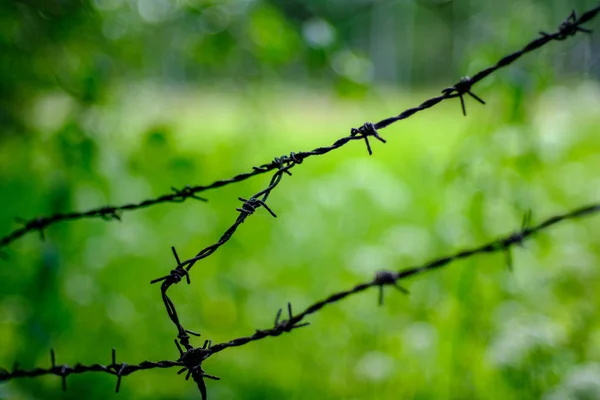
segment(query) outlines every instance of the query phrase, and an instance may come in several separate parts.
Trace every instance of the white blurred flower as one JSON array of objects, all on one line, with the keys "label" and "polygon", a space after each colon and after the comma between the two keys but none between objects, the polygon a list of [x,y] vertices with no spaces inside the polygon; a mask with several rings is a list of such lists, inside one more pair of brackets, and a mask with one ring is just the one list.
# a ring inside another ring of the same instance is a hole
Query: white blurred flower
[{"label": "white blurred flower", "polygon": [[364,84],[373,80],[373,66],[370,60],[364,56],[358,55],[349,50],[343,50],[335,53],[332,58],[331,63],[332,68],[336,73],[349,79],[355,82]]},{"label": "white blurred flower", "polygon": [[333,27],[325,20],[318,18],[312,18],[304,23],[302,29],[303,35],[308,45],[315,48],[324,48],[330,46],[335,41],[336,33]]},{"label": "white blurred flower", "polygon": [[502,325],[500,333],[494,338],[487,353],[487,357],[491,364],[498,367],[505,366],[515,366],[520,364],[532,351],[542,348],[551,348],[560,344],[564,339],[565,333],[562,327],[545,316],[538,314],[525,314],[504,322],[500,320],[497,322]]},{"label": "white blurred flower", "polygon": [[543,397],[544,400],[556,400],[571,399],[575,400],[582,399],[590,400],[595,399],[600,399],[600,364],[595,363],[585,365],[577,366],[570,372],[557,388]]},{"label": "white blurred flower", "polygon": [[393,374],[395,367],[395,361],[393,357],[384,353],[377,351],[371,351],[362,356],[355,366],[355,373],[358,378],[374,381],[383,381],[389,378]]}]

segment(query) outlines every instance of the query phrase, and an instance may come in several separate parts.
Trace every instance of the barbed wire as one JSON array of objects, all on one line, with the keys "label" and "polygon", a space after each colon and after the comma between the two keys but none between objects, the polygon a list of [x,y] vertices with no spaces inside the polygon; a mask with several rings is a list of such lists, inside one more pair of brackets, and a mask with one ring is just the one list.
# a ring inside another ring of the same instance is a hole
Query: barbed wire
[{"label": "barbed wire", "polygon": [[[385,286],[392,286],[404,294],[408,294],[407,290],[398,285],[398,281],[430,271],[444,267],[454,262],[481,254],[500,252],[510,254],[511,248],[516,245],[521,246],[525,240],[546,229],[563,221],[592,215],[600,212],[600,203],[582,207],[569,212],[551,217],[535,226],[530,226],[530,215],[523,218],[526,224],[522,224],[520,230],[495,240],[470,249],[465,249],[453,254],[432,260],[424,264],[395,272],[386,270],[378,271],[373,280],[359,284],[350,289],[332,294],[326,298],[311,305],[298,314],[293,315],[292,306],[288,302],[288,319],[280,322],[281,309],[278,311],[274,326],[270,329],[258,330],[251,336],[243,337],[211,346],[207,357],[231,347],[236,347],[271,336],[278,336],[285,332],[307,325],[308,323],[301,323],[305,317],[318,311],[327,305],[336,303],[350,296],[364,291],[373,287],[379,287],[379,305],[383,305],[383,290]],[[507,257],[507,268],[512,271],[512,256],[509,262]]]},{"label": "barbed wire", "polygon": [[[201,364],[210,357],[229,348],[238,347],[269,337],[275,337],[308,325],[308,322],[303,322],[306,317],[319,311],[327,305],[336,303],[373,287],[379,288],[379,305],[383,305],[383,291],[385,286],[393,286],[404,294],[409,293],[397,283],[405,279],[448,266],[454,262],[483,254],[502,252],[509,254],[513,246],[522,246],[525,241],[540,232],[564,221],[591,216],[600,212],[600,203],[582,207],[566,213],[553,216],[531,227],[531,212],[527,213],[519,230],[482,245],[462,250],[453,254],[434,259],[420,265],[396,271],[382,270],[376,273],[374,279],[357,285],[347,290],[334,293],[310,305],[298,314],[294,314],[291,303],[287,304],[287,319],[281,321],[282,309],[278,310],[272,328],[257,329],[254,334],[213,345],[207,339],[201,347],[195,348],[188,344],[184,352],[175,339],[175,344],[179,350],[180,356],[177,360],[156,362],[146,361],[136,365],[129,365],[125,363],[117,363],[115,349],[112,350],[112,361],[110,365],[95,364],[87,366],[78,364],[73,367],[66,365],[56,365],[54,351],[51,349],[51,366],[47,368],[36,368],[32,370],[22,370],[16,365],[12,371],[0,369],[0,381],[7,381],[24,377],[33,378],[44,375],[53,375],[61,377],[63,390],[66,390],[66,378],[71,375],[89,372],[104,372],[117,377],[116,392],[119,392],[122,377],[141,370],[180,367],[179,374],[187,371],[186,379],[192,376],[198,387],[203,399],[208,398],[204,378],[217,380],[221,378],[206,374]],[[506,257],[507,268],[512,269],[512,257]]]},{"label": "barbed wire", "polygon": [[86,366],[79,364],[72,368],[66,365],[56,365],[54,351],[51,351],[51,368],[38,368],[28,371],[22,370],[16,365],[12,371],[0,370],[0,382],[22,377],[35,377],[49,374],[60,376],[66,390],[66,378],[73,374],[89,372],[104,372],[117,376],[117,391],[119,390],[122,377],[140,370],[159,368],[181,367],[178,373],[187,371],[186,379],[193,378],[204,400],[208,396],[204,378],[215,379],[220,378],[205,373],[201,364],[209,357],[228,348],[241,346],[266,337],[279,335],[307,325],[302,322],[304,318],[326,306],[375,286],[379,287],[379,303],[383,304],[383,287],[390,284],[403,292],[407,292],[397,284],[399,280],[448,265],[452,262],[479,254],[504,251],[507,265],[512,270],[511,248],[540,231],[562,221],[600,212],[600,204],[583,207],[568,213],[552,217],[534,227],[530,227],[531,214],[525,216],[520,230],[508,236],[478,247],[461,251],[453,255],[437,259],[423,265],[396,272],[380,270],[372,281],[360,284],[351,289],[333,294],[294,315],[292,305],[288,302],[288,319],[281,320],[282,309],[277,312],[273,328],[256,331],[253,335],[214,345],[207,339],[202,347],[194,347],[190,342],[190,335],[201,336],[196,332],[186,329],[181,323],[174,304],[167,294],[170,287],[178,283],[185,277],[189,285],[190,281],[189,273],[195,263],[211,255],[228,241],[246,218],[263,206],[273,217],[277,216],[266,203],[271,193],[280,183],[284,174],[291,175],[291,169],[309,157],[328,153],[341,147],[354,140],[364,140],[369,154],[373,154],[368,138],[374,138],[385,143],[378,131],[396,122],[409,117],[420,111],[430,108],[446,99],[459,97],[463,114],[467,115],[463,96],[468,94],[480,103],[486,103],[471,91],[473,85],[495,71],[512,63],[523,55],[536,49],[553,40],[562,41],[578,32],[591,33],[580,25],[595,17],[600,11],[600,5],[577,18],[574,12],[560,25],[557,32],[550,34],[540,31],[541,37],[534,40],[518,51],[504,57],[493,66],[477,73],[471,78],[465,77],[453,86],[442,90],[442,95],[425,101],[420,105],[374,124],[369,122],[351,130],[350,135],[339,139],[330,146],[317,148],[308,152],[290,153],[253,169],[250,173],[240,174],[230,179],[218,181],[208,186],[186,187],[180,190],[173,188],[174,193],[145,201],[121,206],[109,206],[81,213],[59,214],[49,217],[42,217],[24,223],[24,227],[0,240],[0,248],[31,231],[39,231],[42,236],[44,228],[59,221],[101,216],[105,220],[120,219],[120,212],[142,208],[165,202],[182,202],[189,198],[205,200],[196,194],[202,191],[241,181],[266,172],[275,171],[268,186],[248,199],[240,198],[243,203],[237,210],[239,214],[235,221],[223,234],[217,242],[205,248],[189,259],[181,261],[174,246],[172,250],[177,266],[167,275],[150,282],[161,283],[161,296],[168,315],[178,332],[175,342],[181,356],[175,361],[143,362],[136,365],[117,363],[114,348],[112,355],[112,363],[107,366],[96,364]]},{"label": "barbed wire", "polygon": [[56,364],[56,359],[54,350],[50,349],[50,367],[46,368],[37,368],[30,370],[26,370],[20,369],[19,364],[15,363],[11,372],[0,367],[0,382],[20,378],[34,378],[46,375],[55,375],[61,377],[63,392],[67,389],[66,379],[71,375],[92,372],[102,372],[117,376],[116,392],[119,393],[122,377],[141,370],[158,369],[163,369],[183,366],[182,361],[160,361],[156,362],[148,361],[144,361],[139,364],[116,363],[116,351],[113,347],[112,352],[111,364],[107,365],[98,364],[84,365],[77,363],[73,368],[66,364]]},{"label": "barbed wire", "polygon": [[[177,329],[179,343],[188,350],[194,349],[190,342],[190,335],[198,336],[199,334],[184,327],[179,318],[175,305],[167,294],[169,289],[180,282],[185,276],[187,284],[191,284],[189,272],[195,263],[211,255],[228,241],[243,222],[259,208],[264,207],[273,217],[277,216],[266,204],[267,198],[280,183],[284,174],[291,175],[290,170],[312,154],[325,154],[340,147],[353,140],[364,140],[369,154],[373,154],[368,137],[373,137],[385,143],[385,140],[379,136],[378,129],[389,125],[394,122],[407,118],[417,112],[431,107],[446,98],[460,97],[463,114],[467,115],[462,95],[469,94],[477,100],[482,100],[471,92],[472,83],[482,79],[496,70],[512,62],[522,55],[539,47],[550,39],[563,40],[570,35],[580,31],[573,13],[560,26],[558,31],[553,34],[542,33],[542,37],[531,42],[521,50],[503,58],[494,66],[486,69],[471,78],[463,78],[456,86],[442,90],[443,95],[425,102],[419,106],[405,111],[397,116],[375,124],[367,122],[358,129],[352,128],[350,135],[335,142],[332,146],[319,148],[308,153],[292,153],[288,156],[279,157],[274,159],[273,164],[277,165],[277,171],[273,174],[268,187],[255,194],[248,199],[238,198],[243,202],[242,207],[237,209],[239,213],[235,221],[215,243],[199,251],[195,256],[184,261],[180,260],[175,247],[171,247],[177,266],[166,275],[150,282],[153,284],[162,282],[160,287],[162,299],[169,317]],[[590,12],[582,14],[580,19],[589,18]],[[595,16],[600,10],[600,6],[595,9]]]},{"label": "barbed wire", "polygon": [[480,103],[485,105],[485,101],[473,93],[471,89],[477,83],[496,71],[511,64],[524,55],[537,49],[552,41],[562,41],[580,32],[589,34],[593,31],[580,26],[596,17],[600,10],[600,5],[585,12],[578,18],[574,10],[554,33],[539,32],[541,36],[531,41],[521,49],[502,58],[494,65],[478,72],[471,77],[463,77],[454,85],[442,90],[442,95],[431,98],[423,102],[418,106],[407,109],[398,115],[387,118],[375,123],[368,122],[359,128],[352,128],[350,135],[339,139],[330,146],[319,147],[310,151],[298,152],[293,152],[256,167],[252,171],[236,175],[232,178],[219,180],[207,185],[187,186],[182,189],[172,188],[172,193],[165,194],[158,197],[118,206],[105,206],[81,212],[57,213],[50,216],[44,216],[33,218],[29,220],[17,219],[23,226],[14,230],[0,239],[0,250],[18,239],[31,232],[39,232],[42,239],[44,229],[59,222],[85,219],[90,218],[101,218],[107,221],[120,220],[123,212],[141,209],[164,203],[181,203],[190,198],[205,201],[198,193],[246,180],[252,177],[276,170],[280,170],[282,165],[289,166],[288,170],[311,156],[323,155],[340,148],[353,140],[364,139],[369,155],[373,154],[368,137],[374,138],[384,143],[384,139],[379,135],[378,131],[422,111],[432,107],[447,99],[459,98],[463,115],[467,116],[464,96],[468,95]]}]

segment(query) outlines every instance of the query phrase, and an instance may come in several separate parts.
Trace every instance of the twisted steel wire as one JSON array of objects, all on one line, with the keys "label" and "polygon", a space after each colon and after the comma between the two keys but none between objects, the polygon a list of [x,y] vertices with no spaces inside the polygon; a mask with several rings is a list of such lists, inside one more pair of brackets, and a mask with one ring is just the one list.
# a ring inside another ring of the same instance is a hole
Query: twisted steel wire
[{"label": "twisted steel wire", "polygon": [[61,377],[63,391],[67,388],[66,380],[68,376],[90,372],[102,372],[117,376],[116,392],[118,393],[121,385],[121,378],[138,371],[152,369],[163,369],[183,366],[182,361],[160,361],[156,362],[148,361],[144,361],[138,364],[116,363],[116,351],[113,347],[112,352],[112,361],[110,365],[97,364],[85,365],[77,363],[73,368],[66,364],[56,364],[55,353],[53,349],[50,350],[50,357],[51,365],[47,368],[35,368],[31,370],[26,370],[20,369],[19,365],[15,364],[12,371],[0,368],[0,382],[20,378],[34,378],[47,375],[55,375]]}]

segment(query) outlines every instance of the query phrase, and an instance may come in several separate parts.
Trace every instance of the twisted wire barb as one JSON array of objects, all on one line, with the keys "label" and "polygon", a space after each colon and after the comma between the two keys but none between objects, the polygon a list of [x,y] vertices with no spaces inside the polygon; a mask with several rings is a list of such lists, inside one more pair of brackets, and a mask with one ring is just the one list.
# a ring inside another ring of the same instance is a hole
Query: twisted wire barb
[{"label": "twisted wire barb", "polygon": [[359,128],[352,128],[350,135],[339,139],[332,146],[319,147],[309,151],[293,153],[253,168],[251,172],[242,173],[228,179],[218,180],[208,185],[188,186],[181,190],[172,188],[173,192],[136,203],[131,203],[118,206],[106,206],[82,212],[59,213],[48,216],[37,217],[27,221],[23,221],[23,226],[0,238],[0,250],[30,232],[38,231],[43,238],[43,229],[51,225],[64,221],[92,218],[101,218],[107,221],[120,220],[123,212],[136,210],[164,203],[180,203],[190,198],[205,201],[198,193],[236,183],[267,172],[281,169],[281,162],[288,162],[292,160],[294,164],[300,164],[304,159],[314,156],[326,154],[343,146],[352,140],[364,138],[369,154],[373,154],[369,141],[369,135],[384,143],[384,139],[379,136],[378,130],[383,129],[397,122],[436,105],[444,100],[459,97],[463,114],[466,116],[466,108],[463,96],[467,94],[480,103],[485,105],[485,101],[471,91],[474,85],[496,71],[511,64],[524,55],[537,49],[552,41],[562,41],[580,32],[588,34],[592,31],[581,26],[595,18],[600,11],[600,5],[585,12],[579,18],[573,11],[554,33],[540,32],[541,37],[536,38],[519,50],[502,58],[494,65],[476,73],[473,77],[463,77],[454,85],[442,90],[442,95],[430,98],[419,105],[408,109],[397,115],[382,120],[376,123],[367,122]]}]

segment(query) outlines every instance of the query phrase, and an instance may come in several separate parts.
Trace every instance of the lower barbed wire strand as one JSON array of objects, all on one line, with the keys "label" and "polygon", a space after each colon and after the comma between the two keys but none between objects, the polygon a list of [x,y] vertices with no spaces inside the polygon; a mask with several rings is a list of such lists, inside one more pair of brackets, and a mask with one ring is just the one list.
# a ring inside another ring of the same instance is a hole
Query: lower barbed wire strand
[{"label": "lower barbed wire strand", "polygon": [[[542,231],[562,222],[583,217],[589,217],[600,212],[600,203],[584,206],[564,214],[550,217],[538,224],[504,236],[498,239],[473,248],[460,251],[448,256],[437,258],[422,265],[394,272],[386,271],[377,274],[374,280],[359,284],[348,290],[335,293],[330,295],[326,298],[311,305],[297,315],[292,314],[291,304],[288,304],[289,320],[279,322],[280,309],[273,328],[255,331],[253,335],[234,339],[228,342],[217,344],[201,349],[191,347],[186,350],[192,352],[199,350],[203,351],[203,357],[200,363],[215,354],[231,347],[238,347],[268,337],[280,336],[282,334],[307,325],[299,323],[307,316],[317,312],[327,305],[338,302],[352,295],[362,292],[371,287],[381,287],[393,284],[400,280],[446,266],[453,262],[480,254],[500,252],[514,245],[518,245]],[[113,349],[113,364],[109,365],[95,364],[88,366],[77,364],[73,367],[66,365],[55,365],[54,352],[52,352],[52,366],[48,368],[37,368],[30,370],[23,370],[17,366],[11,371],[0,369],[0,381],[7,381],[13,379],[26,377],[33,378],[45,375],[54,375],[62,377],[64,381],[69,375],[90,372],[102,372],[121,377],[128,375],[137,371],[150,369],[180,367],[185,365],[180,361],[161,361],[157,362],[145,361],[135,365],[130,365],[123,363],[116,364]],[[121,383],[119,378],[117,389]],[[202,379],[196,375],[197,380]]]},{"label": "lower barbed wire strand", "polygon": [[[58,375],[56,376],[79,374],[90,372],[102,372],[117,376],[117,373],[112,366],[97,364],[86,365],[78,364],[72,367],[65,364],[58,364],[53,367],[47,368],[35,368],[31,370],[26,370],[18,368],[12,371],[5,370],[0,370],[0,381],[6,381],[19,378],[34,378],[46,375]],[[153,369],[164,369],[182,366],[181,362],[165,360],[156,362],[148,361],[144,361],[138,364],[130,364],[120,363],[115,365],[120,367],[124,366],[121,376],[126,376],[138,371]],[[64,369],[64,374],[57,372],[58,369]]]},{"label": "lower barbed wire strand", "polygon": [[[469,249],[462,250],[452,255],[434,259],[424,264],[395,272],[393,281],[385,282],[388,284],[440,268],[447,266],[453,262],[472,257],[481,254],[501,252],[507,248],[516,245],[542,231],[561,222],[577,218],[592,216],[600,212],[600,203],[584,206],[564,214],[550,217],[540,223],[517,234],[512,233],[491,242]],[[362,292],[369,288],[383,285],[376,279],[368,282],[359,284],[351,289],[335,293],[309,306],[305,310],[293,317],[293,322],[296,324],[302,321],[305,317],[318,311],[327,305],[338,302],[352,295]],[[277,327],[268,329],[258,330],[252,335],[235,339],[228,342],[213,345],[210,350],[211,355],[232,347],[237,347],[272,336],[278,336],[283,332]]]}]

